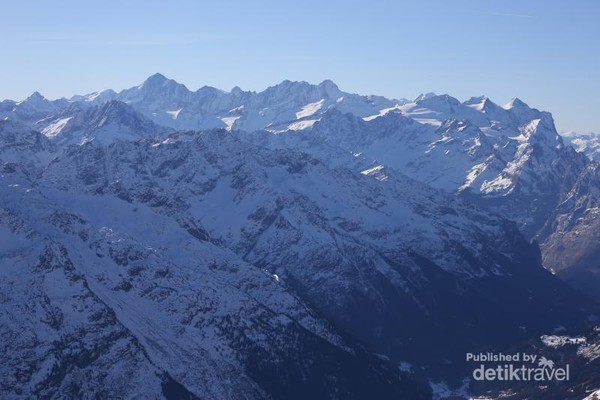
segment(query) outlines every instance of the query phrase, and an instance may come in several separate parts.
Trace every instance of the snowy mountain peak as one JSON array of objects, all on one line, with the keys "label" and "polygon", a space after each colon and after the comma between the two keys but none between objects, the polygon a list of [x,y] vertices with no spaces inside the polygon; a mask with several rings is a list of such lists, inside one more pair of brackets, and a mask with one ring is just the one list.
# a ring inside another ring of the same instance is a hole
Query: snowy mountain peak
[{"label": "snowy mountain peak", "polygon": [[527,104],[518,98],[514,97],[516,98],[510,99],[512,100],[503,107],[503,108],[507,110],[523,108],[530,108]]},{"label": "snowy mountain peak", "polygon": [[323,81],[317,86],[325,91],[326,95],[327,94],[331,97],[337,96],[341,93],[339,87],[332,81],[328,79]]},{"label": "snowy mountain peak", "polygon": [[300,95],[304,94],[310,90],[312,85],[307,82],[303,81],[297,81],[285,80],[280,83],[269,87],[262,93],[268,96],[279,95]]},{"label": "snowy mountain peak", "polygon": [[438,96],[433,92],[427,92],[429,93],[421,94],[416,98],[415,98],[414,102],[417,103],[423,100]]},{"label": "snowy mountain peak", "polygon": [[149,77],[143,82],[141,86],[149,86],[164,85],[165,83],[169,81],[169,79],[160,73],[155,73]]},{"label": "snowy mountain peak", "polygon": [[429,96],[425,98],[419,100],[415,103],[425,106],[430,106],[440,104],[445,104],[453,106],[458,106],[462,103],[457,99],[447,94],[437,95]]},{"label": "snowy mountain peak", "polygon": [[[202,96],[211,95],[216,95],[221,94],[226,92],[211,86],[204,85],[195,92],[195,94]],[[235,88],[231,90],[233,91],[237,88]],[[242,92],[240,88],[239,92]]]},{"label": "snowy mountain peak", "polygon": [[46,114],[54,111],[58,108],[66,105],[67,101],[64,99],[52,101],[48,100],[37,91],[33,93],[23,101],[16,103],[12,103],[10,107],[15,114],[16,120],[38,119],[42,118]]},{"label": "snowy mountain peak", "polygon": [[190,92],[185,85],[179,83],[173,79],[169,79],[160,73],[156,73],[145,80],[141,85],[137,87],[140,91],[154,95],[166,95],[168,96],[189,94]]},{"label": "snowy mountain peak", "polygon": [[239,96],[245,92],[238,86],[236,86],[232,88],[230,93],[235,96]]},{"label": "snowy mountain peak", "polygon": [[37,91],[33,92],[26,100],[27,101],[35,102],[46,101],[46,98]]},{"label": "snowy mountain peak", "polygon": [[338,86],[333,81],[329,79],[326,79],[322,81],[318,86],[322,87],[331,88],[337,90],[339,90]]},{"label": "snowy mountain peak", "polygon": [[472,97],[468,100],[463,103],[466,105],[475,105],[480,104],[486,100],[488,99],[488,97],[484,95],[480,95],[482,96],[476,96]]},{"label": "snowy mountain peak", "polygon": [[259,93],[259,96],[264,95],[265,99],[271,99],[277,101],[287,100],[294,101],[315,101],[321,98],[334,98],[339,97],[342,93],[337,86],[337,85],[330,80],[326,80],[317,85],[311,84],[305,81],[295,81],[285,80],[274,86],[269,87],[263,92]]},{"label": "snowy mountain peak", "polygon": [[17,104],[18,107],[24,107],[28,109],[35,110],[46,110],[53,109],[53,103],[47,99],[37,91],[33,93],[23,101]]},{"label": "snowy mountain peak", "polygon": [[492,102],[487,96],[483,95],[478,97],[473,97],[463,103],[463,104],[468,106],[478,111],[485,113],[489,113],[498,110],[499,106]]}]

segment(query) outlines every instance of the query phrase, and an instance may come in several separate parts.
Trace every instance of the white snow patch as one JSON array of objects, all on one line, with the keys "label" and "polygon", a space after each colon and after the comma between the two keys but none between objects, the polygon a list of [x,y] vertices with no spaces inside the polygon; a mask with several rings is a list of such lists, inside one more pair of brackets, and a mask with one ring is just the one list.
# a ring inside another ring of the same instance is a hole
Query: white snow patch
[{"label": "white snow patch", "polygon": [[152,144],[152,147],[158,147],[162,145],[166,145],[171,143],[175,143],[177,141],[173,138],[170,137],[160,142]]},{"label": "white snow patch", "polygon": [[436,127],[440,127],[442,125],[442,121],[436,119],[428,118],[412,118],[416,121],[422,124],[431,125]]},{"label": "white snow patch", "polygon": [[410,373],[414,372],[413,366],[410,362],[401,361],[398,367],[401,372],[406,372]]},{"label": "white snow patch", "polygon": [[234,109],[229,110],[229,112],[238,112],[244,110],[244,105],[241,105],[241,106],[233,108]]},{"label": "white snow patch", "polygon": [[544,335],[540,338],[544,345],[549,347],[556,348],[562,347],[569,344],[582,344],[586,343],[586,337],[575,337],[552,335]]},{"label": "white snow patch", "polygon": [[311,116],[312,115],[319,111],[322,107],[324,102],[324,98],[318,101],[319,102],[310,103],[302,107],[301,111],[297,112],[296,114],[296,118],[299,119]]},{"label": "white snow patch", "polygon": [[509,189],[513,183],[513,182],[510,178],[500,175],[491,181],[487,181],[482,184],[481,189],[481,193],[488,194],[496,192],[500,192]]},{"label": "white snow patch", "polygon": [[239,116],[236,116],[232,117],[224,117],[220,119],[227,125],[226,130],[231,131],[234,124],[236,120],[237,120],[241,117]]},{"label": "white snow patch", "polygon": [[72,118],[73,117],[69,117],[57,120],[42,130],[41,133],[50,138],[57,136]]},{"label": "white snow patch", "polygon": [[92,102],[98,98],[102,93],[103,92],[94,92],[85,97],[85,101],[88,102]]},{"label": "white snow patch", "polygon": [[481,163],[472,167],[467,176],[465,182],[459,189],[459,191],[465,190],[470,187],[471,187],[479,175],[487,169],[487,164],[485,163]]},{"label": "white snow patch", "polygon": [[184,108],[180,108],[180,109],[172,111],[166,111],[167,114],[173,119],[177,119],[178,117],[178,116],[183,109]]},{"label": "white snow patch", "polygon": [[383,109],[377,114],[361,118],[365,121],[370,121],[385,115],[392,111],[401,109],[400,108],[400,104],[396,104],[395,106]]},{"label": "white snow patch", "polygon": [[379,165],[372,168],[365,170],[361,171],[361,174],[367,176],[371,176],[380,181],[384,181],[388,179],[388,177],[384,172],[384,168],[386,168],[382,165]]},{"label": "white snow patch", "polygon": [[299,121],[291,124],[288,126],[288,130],[296,131],[306,129],[312,127],[317,120],[302,120],[304,121]]}]

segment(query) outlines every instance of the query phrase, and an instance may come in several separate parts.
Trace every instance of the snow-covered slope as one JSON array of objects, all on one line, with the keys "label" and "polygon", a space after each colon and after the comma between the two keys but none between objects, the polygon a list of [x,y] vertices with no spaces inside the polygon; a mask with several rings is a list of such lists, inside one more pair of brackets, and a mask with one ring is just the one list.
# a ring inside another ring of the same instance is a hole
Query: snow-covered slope
[{"label": "snow-covered slope", "polygon": [[[44,178],[23,179],[21,175],[9,172],[0,174],[0,281],[3,288],[0,301],[2,378],[0,389],[3,398],[66,397],[218,398],[363,398],[372,392],[383,398],[424,398],[427,392],[406,380],[401,381],[396,371],[342,337],[274,275],[245,261],[225,247],[212,243],[204,230],[176,208],[178,196],[168,199],[174,208],[154,203],[154,198],[126,199],[126,191],[102,195],[102,184],[93,191],[85,190],[94,180],[91,169],[103,176],[102,167],[91,155],[104,148],[88,142],[83,147],[73,146],[49,166]],[[61,169],[73,160],[73,153],[82,156],[73,174]],[[140,154],[126,145],[121,149],[130,157]],[[124,186],[113,180],[104,190]],[[117,142],[114,150],[121,146],[126,142]],[[67,189],[65,181],[75,185]]]},{"label": "snow-covered slope", "polygon": [[[494,105],[483,109],[492,109],[491,116],[470,106],[470,101],[462,104],[448,95],[431,97],[408,104],[381,116],[356,121],[356,116],[331,112],[331,118],[315,125],[313,130],[319,135],[328,137],[331,142],[336,142],[354,152],[360,152],[408,174],[418,180],[448,191],[467,191],[486,195],[501,196],[511,193],[518,184],[530,191],[540,190],[531,178],[525,182],[524,175],[531,171],[523,167],[533,159],[544,168],[555,160],[557,151],[564,147],[560,138],[556,133],[551,115],[527,108],[522,102],[514,101],[507,110]],[[541,158],[532,153],[535,148],[551,152]],[[485,99],[486,104],[492,103]]]}]

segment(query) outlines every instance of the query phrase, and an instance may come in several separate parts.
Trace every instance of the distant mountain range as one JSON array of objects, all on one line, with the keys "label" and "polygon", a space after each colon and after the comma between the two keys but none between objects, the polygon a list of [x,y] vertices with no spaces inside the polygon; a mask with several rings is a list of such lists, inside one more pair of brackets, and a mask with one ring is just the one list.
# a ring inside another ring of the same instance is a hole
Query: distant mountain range
[{"label": "distant mountain range", "polygon": [[[0,309],[3,342],[0,393],[6,398],[63,397],[233,398],[439,398],[438,387],[462,387],[469,372],[464,353],[507,349],[559,331],[576,332],[595,323],[599,315],[600,253],[600,177],[593,153],[581,154],[557,133],[552,116],[517,99],[502,107],[483,96],[461,102],[447,95],[425,94],[412,101],[344,93],[331,80],[315,84],[285,81],[260,93],[204,87],[194,92],[157,73],[138,86],[118,92],[112,90],[51,101],[35,93],[22,102],[7,100],[0,103]],[[587,389],[600,389],[600,379],[587,379],[562,388],[565,399],[581,398]],[[578,360],[581,370],[596,368],[594,358]],[[527,398],[546,398],[545,390],[534,387]]]},{"label": "distant mountain range", "polygon": [[582,134],[573,132],[569,132],[563,135],[565,141],[572,145],[576,150],[585,154],[591,159],[596,161],[600,161],[600,135],[595,133]]}]

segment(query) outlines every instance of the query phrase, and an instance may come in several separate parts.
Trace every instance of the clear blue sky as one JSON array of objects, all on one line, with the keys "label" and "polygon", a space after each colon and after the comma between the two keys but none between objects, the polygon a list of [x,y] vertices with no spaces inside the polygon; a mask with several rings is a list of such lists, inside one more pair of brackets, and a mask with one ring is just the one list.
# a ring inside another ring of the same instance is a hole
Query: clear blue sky
[{"label": "clear blue sky", "polygon": [[3,1],[0,28],[0,98],[23,99],[35,90],[50,98],[86,93],[107,88],[118,90],[136,85],[153,73],[160,72],[194,90],[206,84],[228,90],[237,85],[247,90],[260,90],[286,79],[317,82],[332,78],[344,91],[412,98],[423,92],[448,93],[462,100],[482,94],[501,104],[516,96],[535,107],[553,112],[559,130],[600,131],[600,0],[428,0],[262,1],[154,1],[148,0],[60,1]]}]

